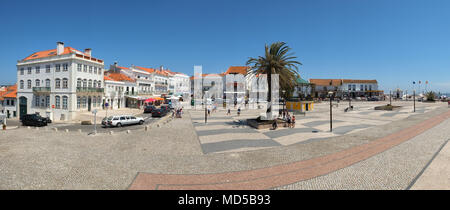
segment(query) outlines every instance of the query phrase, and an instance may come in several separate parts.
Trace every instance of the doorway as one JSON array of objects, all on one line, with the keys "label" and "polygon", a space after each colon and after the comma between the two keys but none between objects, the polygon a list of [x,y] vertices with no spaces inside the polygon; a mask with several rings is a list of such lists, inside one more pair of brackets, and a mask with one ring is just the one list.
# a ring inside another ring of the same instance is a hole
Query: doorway
[{"label": "doorway", "polygon": [[27,114],[27,98],[23,96],[22,95],[19,99],[19,110],[20,112],[19,113],[21,119],[23,116]]}]

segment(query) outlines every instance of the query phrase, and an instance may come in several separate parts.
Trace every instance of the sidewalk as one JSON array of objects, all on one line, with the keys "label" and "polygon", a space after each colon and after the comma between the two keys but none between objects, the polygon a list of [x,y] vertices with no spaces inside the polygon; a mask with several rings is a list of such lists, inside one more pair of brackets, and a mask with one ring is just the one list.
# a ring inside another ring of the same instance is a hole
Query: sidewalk
[{"label": "sidewalk", "polygon": [[450,190],[450,145],[447,140],[447,142],[431,163],[425,170],[423,174],[419,177],[415,184],[410,188],[413,190]]}]

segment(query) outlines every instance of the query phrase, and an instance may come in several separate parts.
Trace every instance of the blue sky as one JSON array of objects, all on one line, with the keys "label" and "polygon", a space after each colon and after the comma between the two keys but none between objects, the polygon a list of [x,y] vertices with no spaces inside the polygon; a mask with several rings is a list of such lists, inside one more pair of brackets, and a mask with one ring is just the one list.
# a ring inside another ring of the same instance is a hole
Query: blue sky
[{"label": "blue sky", "polygon": [[114,1],[14,1],[0,0],[0,84],[16,82],[16,62],[34,52],[55,48],[57,41],[63,41],[66,45],[80,50],[91,48],[94,57],[104,59],[107,67],[115,61],[124,66],[136,65],[150,67],[165,66],[173,70],[193,75],[193,65],[203,65],[204,72],[211,73],[224,72],[230,65],[244,65],[248,57],[255,57],[263,54],[265,44],[280,41],[287,42],[303,65],[298,70],[305,79],[321,78],[378,79],[381,89],[388,91],[395,88],[412,89],[412,81],[429,81],[433,90],[450,93],[450,0],[326,0],[290,1],[216,0]]}]

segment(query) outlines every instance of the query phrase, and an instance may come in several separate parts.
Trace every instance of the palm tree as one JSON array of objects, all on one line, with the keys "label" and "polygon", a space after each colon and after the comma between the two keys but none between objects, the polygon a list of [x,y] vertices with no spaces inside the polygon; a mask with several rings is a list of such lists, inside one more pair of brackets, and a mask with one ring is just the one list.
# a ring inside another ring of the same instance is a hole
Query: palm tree
[{"label": "palm tree", "polygon": [[299,62],[294,60],[298,57],[292,56],[294,54],[290,52],[291,48],[290,48],[283,42],[275,42],[269,46],[265,44],[265,55],[257,58],[251,58],[247,61],[246,65],[251,65],[250,74],[258,75],[259,74],[266,74],[268,82],[268,95],[267,99],[269,104],[267,111],[267,113],[271,112],[271,107],[270,103],[272,98],[271,90],[272,86],[271,82],[272,74],[279,74],[279,84],[280,90],[286,90],[286,92],[290,92],[289,90],[293,89],[295,85],[295,79],[299,76],[298,72],[298,65],[303,65]]}]

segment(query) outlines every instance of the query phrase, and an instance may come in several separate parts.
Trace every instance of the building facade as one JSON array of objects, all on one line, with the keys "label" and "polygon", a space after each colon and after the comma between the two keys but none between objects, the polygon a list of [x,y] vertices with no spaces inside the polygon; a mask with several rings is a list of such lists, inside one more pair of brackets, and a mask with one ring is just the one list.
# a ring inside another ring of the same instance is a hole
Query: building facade
[{"label": "building facade", "polygon": [[104,81],[105,94],[103,100],[103,104],[108,104],[108,107],[103,106],[104,109],[108,108],[109,109],[118,109],[126,107],[130,107],[129,101],[126,96],[133,95],[130,92],[136,89],[136,81],[127,76],[121,73],[105,72]]},{"label": "building facade", "polygon": [[359,97],[365,97],[380,96],[382,93],[382,91],[378,90],[378,85],[377,80],[371,80],[349,79],[309,79],[312,86],[311,94],[312,92],[313,97],[324,98],[328,97],[329,91],[333,92],[333,97],[345,98],[349,96],[352,98]]},{"label": "building facade", "polygon": [[91,111],[91,109],[101,107],[103,92],[103,76],[104,64],[103,60],[92,57],[92,50],[88,48],[83,52],[70,47],[65,47],[63,42],[58,42],[55,49],[37,52],[17,62],[17,94],[19,115],[38,113],[42,116],[46,116],[55,121],[64,121],[76,119],[76,113],[80,111]]},{"label": "building facade", "polygon": [[18,116],[17,113],[17,85],[11,85],[13,86],[8,86],[0,88],[0,109],[1,113],[5,114],[7,118],[15,118]]}]

